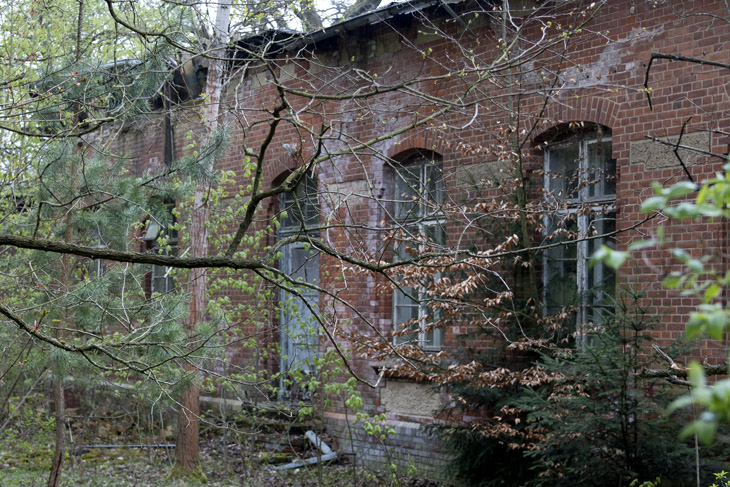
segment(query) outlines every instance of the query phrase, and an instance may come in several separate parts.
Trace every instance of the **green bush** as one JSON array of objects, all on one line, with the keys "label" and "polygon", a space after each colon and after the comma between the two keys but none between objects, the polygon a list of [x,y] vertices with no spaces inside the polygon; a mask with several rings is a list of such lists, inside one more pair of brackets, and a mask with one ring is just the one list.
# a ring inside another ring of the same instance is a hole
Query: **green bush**
[{"label": "green bush", "polygon": [[452,475],[465,485],[482,486],[510,485],[545,487],[566,485],[600,487],[629,486],[632,479],[653,479],[658,476],[674,485],[690,485],[696,482],[695,450],[692,445],[678,439],[679,427],[662,412],[672,394],[665,382],[640,379],[640,371],[657,367],[651,348],[655,314],[642,307],[641,293],[625,291],[605,310],[603,323],[577,337],[571,349],[558,347],[545,349],[533,365],[509,376],[512,383],[503,387],[475,388],[466,383],[457,388],[459,409],[481,418],[458,429],[441,428],[440,432],[456,456],[451,465]]}]

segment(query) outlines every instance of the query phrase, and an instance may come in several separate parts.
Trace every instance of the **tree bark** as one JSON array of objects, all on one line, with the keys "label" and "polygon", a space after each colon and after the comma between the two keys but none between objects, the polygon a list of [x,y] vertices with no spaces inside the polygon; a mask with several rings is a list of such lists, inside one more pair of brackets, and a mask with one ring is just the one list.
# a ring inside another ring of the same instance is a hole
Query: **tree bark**
[{"label": "tree bark", "polygon": [[307,2],[301,5],[295,12],[301,21],[305,32],[323,28],[323,23],[321,17],[312,3]]},{"label": "tree bark", "polygon": [[190,477],[202,474],[199,462],[199,396],[200,390],[197,378],[197,370],[192,364],[186,364],[184,368],[186,373],[192,375],[192,380],[189,386],[182,393],[180,400],[180,411],[178,417],[178,430],[176,446],[176,464],[175,468],[177,477]]},{"label": "tree bark", "polygon": [[[55,409],[54,413],[55,419],[55,447],[51,470],[46,487],[59,487],[65,456],[66,413],[65,406],[64,375],[57,366],[54,375],[54,386],[53,393]],[[75,259],[69,253],[62,256],[61,280],[62,292],[68,292],[71,281],[72,267]],[[56,332],[56,338],[60,341],[64,336],[64,330],[67,325],[69,318],[68,308],[64,308],[59,326]],[[66,228],[64,239],[67,243],[73,238],[73,232],[71,219],[68,215],[65,219]]]},{"label": "tree bark", "polygon": [[[195,477],[202,476],[199,463],[199,395],[200,389],[197,369],[193,363],[187,361],[184,365],[184,370],[190,382],[187,388],[182,392],[180,400],[180,410],[178,416],[178,435],[176,447],[176,456],[175,477]],[[197,327],[205,318],[205,311],[207,292],[207,269],[192,269],[190,273],[190,281],[189,285],[190,301],[188,317],[185,323],[186,336],[191,337],[196,333]],[[194,257],[206,256],[208,249],[208,232],[205,224],[208,218],[209,208],[204,199],[205,191],[199,185],[196,189],[190,231],[191,252]]]},{"label": "tree bark", "polygon": [[[190,381],[189,385],[182,393],[180,400],[180,411],[178,417],[178,435],[176,449],[176,462],[174,477],[204,477],[199,465],[199,394],[200,390],[198,372],[194,364],[188,361],[184,365],[184,369]],[[205,114],[206,134],[204,145],[209,144],[217,127],[222,89],[222,78],[225,66],[222,59],[228,40],[228,26],[230,18],[230,1],[225,1],[218,4],[214,34],[215,49],[213,49],[208,71],[206,90],[208,97]],[[201,180],[196,187],[192,209],[190,232],[190,249],[192,257],[206,257],[208,253],[208,231],[206,224],[209,218],[208,191],[207,182]],[[190,280],[189,284],[190,300],[188,318],[185,323],[185,331],[188,337],[195,335],[198,325],[204,321],[207,298],[207,269],[199,268],[190,270]]]},{"label": "tree bark", "polygon": [[[55,447],[51,470],[46,487],[59,487],[65,457],[66,443],[65,444],[66,424],[65,397],[64,378],[65,374],[57,370],[54,374],[54,387],[53,392],[55,411]],[[82,56],[82,40],[84,13],[84,0],[79,0],[75,52],[75,62],[79,62]],[[72,274],[73,256],[68,253],[62,256],[61,283],[63,292],[67,292],[69,288]],[[63,337],[69,316],[68,308],[64,308],[60,325],[56,333],[56,338],[60,341]],[[66,226],[64,240],[67,244],[72,241],[73,231],[70,215],[65,218]],[[75,113],[80,114],[80,109],[75,108]],[[75,168],[72,168],[72,174],[75,174]]]},{"label": "tree bark", "polygon": [[66,419],[63,377],[57,375],[54,379],[54,386],[53,393],[55,408],[55,449],[52,461],[52,467],[47,484],[48,487],[58,487],[60,482],[65,453],[65,436],[66,432],[65,423]]}]

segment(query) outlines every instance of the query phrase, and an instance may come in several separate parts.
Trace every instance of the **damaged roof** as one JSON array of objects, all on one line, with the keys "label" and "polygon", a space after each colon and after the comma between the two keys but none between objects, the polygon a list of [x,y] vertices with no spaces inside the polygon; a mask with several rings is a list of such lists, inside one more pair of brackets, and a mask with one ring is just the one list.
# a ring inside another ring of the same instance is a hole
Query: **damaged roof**
[{"label": "damaged roof", "polygon": [[[231,57],[241,60],[248,58],[250,52],[257,52],[261,54],[263,48],[265,56],[274,56],[293,51],[328,40],[336,36],[348,33],[358,28],[366,26],[373,26],[400,16],[410,15],[424,10],[442,8],[451,15],[455,15],[450,5],[463,4],[471,0],[412,0],[404,2],[391,3],[385,6],[347,19],[328,27],[304,33],[288,29],[282,29],[270,30],[263,33],[243,38],[236,42],[236,52]],[[482,2],[494,7],[495,0],[487,0]]]}]

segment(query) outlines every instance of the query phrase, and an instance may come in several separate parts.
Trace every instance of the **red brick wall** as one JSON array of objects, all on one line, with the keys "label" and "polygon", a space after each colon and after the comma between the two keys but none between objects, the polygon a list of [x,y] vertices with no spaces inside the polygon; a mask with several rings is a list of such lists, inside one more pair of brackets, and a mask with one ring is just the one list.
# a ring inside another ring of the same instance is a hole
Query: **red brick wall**
[{"label": "red brick wall", "polygon": [[[470,197],[456,176],[459,170],[479,163],[493,163],[505,145],[505,127],[513,123],[526,140],[527,178],[539,189],[541,178],[540,135],[559,125],[581,121],[601,124],[611,129],[613,157],[617,160],[617,227],[629,229],[646,218],[638,211],[642,201],[652,194],[651,182],[667,184],[686,179],[681,166],[664,161],[649,167],[644,162],[632,160],[632,149],[647,136],[676,136],[687,119],[686,132],[714,131],[708,148],[717,154],[726,154],[730,103],[724,68],[663,60],[654,62],[649,79],[653,108],[649,107],[643,84],[652,51],[730,63],[725,43],[730,33],[730,15],[721,1],[643,2],[614,0],[583,17],[551,15],[548,32],[555,32],[556,26],[585,21],[582,31],[510,71],[482,71],[498,53],[499,23],[470,14],[472,36],[443,12],[431,12],[430,22],[443,29],[447,36],[428,36],[434,27],[420,23],[420,15],[356,29],[331,39],[312,53],[281,61],[273,69],[287,88],[332,95],[372,89],[361,73],[376,74],[379,86],[422,79],[411,86],[424,93],[423,97],[398,89],[372,97],[316,100],[288,93],[290,103],[297,108],[298,126],[290,122],[295,114],[285,111],[265,155],[264,180],[266,188],[314,155],[319,133],[326,127],[322,154],[332,154],[314,169],[323,195],[320,202],[326,217],[334,211],[332,221],[352,226],[328,228],[322,236],[327,243],[360,259],[389,259],[384,243],[394,182],[386,160],[412,149],[432,150],[442,156],[447,189],[453,202]],[[218,169],[235,171],[243,185],[244,148],[258,152],[271,126],[271,114],[280,100],[268,69],[254,64],[233,74],[226,88],[221,119],[230,132],[230,146]],[[376,337],[374,327],[387,337],[392,329],[392,302],[383,277],[343,268],[337,259],[322,256],[321,286],[362,313],[360,317],[340,303],[333,307],[331,297],[322,296],[321,305],[332,319],[330,326],[357,336]],[[695,308],[693,300],[661,287],[663,276],[678,268],[665,251],[648,250],[621,270],[621,282],[647,289],[647,300],[660,322],[656,335],[662,347],[683,336],[687,315]],[[618,236],[620,249],[652,232],[660,224],[667,225],[667,236],[694,255],[711,254],[718,269],[726,269],[727,225],[719,222],[664,222],[660,216]],[[154,165],[162,156],[160,122],[154,118],[124,135],[124,148],[139,167]],[[177,155],[186,153],[185,131],[198,126],[186,118],[195,105],[189,104],[175,110]],[[457,97],[474,103],[407,130],[408,125],[442,107],[430,96],[455,101]],[[721,164],[720,159],[700,158],[689,170],[698,183],[712,176]],[[713,362],[725,360],[724,344],[705,342],[696,354]],[[369,382],[377,379],[372,362],[354,356],[350,366]],[[277,201],[266,201],[257,216],[260,229],[277,213]],[[378,391],[362,387],[367,409],[378,410]],[[509,93],[519,94],[519,117],[511,119],[507,107]],[[446,329],[446,348],[458,345],[458,335],[469,329]],[[401,127],[403,132],[363,148],[359,145]],[[251,353],[232,351],[231,360],[244,365]],[[526,39],[536,39],[541,30],[533,26],[526,31]],[[279,341],[276,331],[266,337],[271,347]],[[468,90],[480,75],[484,79],[478,90]],[[275,371],[277,361],[271,357],[264,366]],[[542,94],[550,87],[552,96],[546,105]],[[460,13],[474,7],[458,5]],[[353,193],[344,205],[342,194]],[[332,412],[342,412],[341,406],[332,405]],[[557,72],[562,80],[551,85]],[[234,302],[246,299],[233,293]],[[272,232],[267,243],[276,241]]]}]

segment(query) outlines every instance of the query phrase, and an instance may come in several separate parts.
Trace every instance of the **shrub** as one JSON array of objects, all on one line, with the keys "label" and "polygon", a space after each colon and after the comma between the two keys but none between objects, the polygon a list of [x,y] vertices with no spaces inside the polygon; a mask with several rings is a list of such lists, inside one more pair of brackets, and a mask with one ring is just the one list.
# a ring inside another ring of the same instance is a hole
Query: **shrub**
[{"label": "shrub", "polygon": [[691,446],[678,440],[679,428],[662,413],[671,392],[662,382],[649,382],[640,378],[640,371],[654,367],[650,331],[655,326],[654,315],[642,306],[642,294],[627,290],[605,311],[603,321],[576,338],[573,348],[545,348],[531,367],[506,373],[502,386],[483,389],[465,383],[456,388],[459,407],[451,407],[450,414],[469,412],[480,419],[455,429],[440,428],[442,435],[456,455],[451,467],[454,476],[466,485],[483,486],[501,485],[550,486],[628,486],[633,478],[652,479],[658,475],[683,485],[694,483],[695,467],[695,451]]}]

